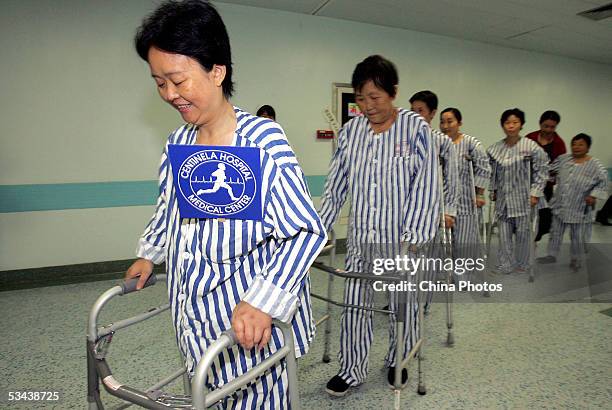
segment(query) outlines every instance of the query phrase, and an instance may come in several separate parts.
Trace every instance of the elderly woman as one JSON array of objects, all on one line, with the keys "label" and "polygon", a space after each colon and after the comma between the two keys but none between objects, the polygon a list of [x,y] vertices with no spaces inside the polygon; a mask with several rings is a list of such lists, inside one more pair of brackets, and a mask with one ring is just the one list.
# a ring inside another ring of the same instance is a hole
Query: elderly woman
[{"label": "elderly woman", "polygon": [[548,157],[542,148],[535,142],[519,135],[525,121],[525,115],[520,109],[515,108],[504,111],[500,119],[500,123],[505,134],[505,138],[489,147],[487,151],[491,162],[492,176],[490,187],[494,194],[495,202],[495,215],[498,221],[500,236],[500,247],[498,253],[498,272],[508,274],[514,271],[518,273],[525,273],[531,268],[529,259],[530,245],[533,239],[530,234],[530,218],[532,211],[540,202],[545,184],[548,178]]},{"label": "elderly woman", "polygon": [[459,178],[456,210],[457,214],[454,228],[453,243],[453,248],[457,250],[455,257],[469,257],[474,258],[479,257],[481,239],[477,228],[481,222],[481,208],[485,205],[484,192],[490,178],[490,167],[488,157],[484,148],[477,139],[467,134],[462,133],[460,129],[462,125],[462,114],[458,109],[453,107],[442,110],[440,117],[440,129],[451,138],[458,158],[458,170]]},{"label": "elderly woman", "polygon": [[[137,52],[148,64],[160,97],[178,111],[184,123],[171,133],[161,158],[159,177],[159,195],[155,211],[140,240],[137,250],[138,259],[128,270],[126,278],[140,277],[139,288],[145,283],[155,264],[166,262],[169,296],[178,345],[185,359],[188,372],[192,374],[203,351],[225,330],[233,327],[242,346],[223,352],[209,379],[210,387],[218,387],[241,375],[282,346],[282,333],[270,324],[273,318],[291,323],[294,330],[296,357],[306,353],[314,333],[307,270],[326,241],[326,235],[309,196],[303,173],[282,129],[273,121],[253,116],[228,102],[233,90],[230,44],[224,23],[214,7],[203,1],[170,1],[163,4],[144,21],[135,38]],[[249,147],[259,148],[261,164],[261,200],[264,215],[260,220],[252,220],[181,217],[168,156],[168,144]],[[237,393],[220,405],[224,408],[288,408],[286,371],[279,365],[247,389]]]},{"label": "elderly woman", "polygon": [[580,266],[579,258],[584,248],[585,237],[593,219],[593,210],[597,199],[606,199],[608,190],[607,171],[600,161],[588,155],[592,140],[589,135],[581,133],[573,138],[571,144],[571,154],[564,154],[557,158],[551,165],[551,173],[555,174],[556,188],[550,204],[553,216],[553,220],[548,249],[549,256],[537,259],[539,263],[555,263],[558,255],[565,230],[570,229],[571,245],[570,251],[571,255],[570,267],[576,271]]}]

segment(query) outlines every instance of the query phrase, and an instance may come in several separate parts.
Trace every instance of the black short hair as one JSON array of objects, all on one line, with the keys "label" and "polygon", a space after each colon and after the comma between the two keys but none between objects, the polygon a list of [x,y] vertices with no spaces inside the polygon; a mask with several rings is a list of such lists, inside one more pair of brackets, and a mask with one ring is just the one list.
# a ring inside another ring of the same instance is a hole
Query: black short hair
[{"label": "black short hair", "polygon": [[441,115],[447,112],[452,112],[458,122],[461,122],[462,120],[462,115],[458,108],[450,107],[445,109],[440,113],[440,117]]},{"label": "black short hair", "polygon": [[539,124],[541,124],[545,121],[548,120],[552,120],[556,122],[556,123],[560,123],[561,119],[559,114],[556,111],[550,110],[543,112],[540,117]]},{"label": "black short hair", "polygon": [[580,133],[578,134],[572,138],[571,143],[575,142],[574,141],[582,139],[583,140],[586,142],[588,147],[590,148],[592,143],[592,138],[588,135],[584,133]]},{"label": "black short hair", "polygon": [[276,115],[275,111],[273,107],[269,105],[263,105],[258,109],[256,114],[257,116],[261,116],[265,114],[275,119]]},{"label": "black short hair", "polygon": [[399,82],[397,71],[395,65],[390,61],[379,55],[371,55],[357,65],[352,75],[352,86],[355,91],[360,91],[366,82],[371,81],[379,88],[384,90],[390,97],[395,97],[396,93],[396,87]]},{"label": "black short hair", "polygon": [[214,7],[208,1],[192,0],[177,1],[170,0],[161,4],[154,12],[144,19],[135,36],[135,46],[139,55],[143,60],[148,61],[148,54],[151,47],[155,47],[166,52],[180,54],[195,59],[208,73],[216,65],[226,66],[226,73],[222,86],[225,97],[229,98],[233,93],[231,49],[228,34],[222,18]]},{"label": "black short hair", "polygon": [[416,93],[408,100],[412,105],[416,101],[420,101],[424,103],[429,109],[431,111],[437,110],[438,106],[438,99],[435,93],[431,91],[427,90],[423,90]]},{"label": "black short hair", "polygon": [[520,121],[523,126],[525,122],[525,113],[521,110],[518,108],[513,108],[507,110],[502,113],[500,121],[501,126],[503,127],[504,122],[511,116],[513,115],[517,117]]}]

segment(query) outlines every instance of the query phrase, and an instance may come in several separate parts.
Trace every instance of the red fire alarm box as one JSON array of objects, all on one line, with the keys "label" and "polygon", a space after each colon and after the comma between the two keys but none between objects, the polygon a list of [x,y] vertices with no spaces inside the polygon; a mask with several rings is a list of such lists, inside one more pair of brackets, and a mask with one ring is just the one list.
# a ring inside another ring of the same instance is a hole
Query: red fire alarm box
[{"label": "red fire alarm box", "polygon": [[316,135],[318,140],[319,139],[332,139],[334,138],[334,134],[332,130],[317,130]]}]

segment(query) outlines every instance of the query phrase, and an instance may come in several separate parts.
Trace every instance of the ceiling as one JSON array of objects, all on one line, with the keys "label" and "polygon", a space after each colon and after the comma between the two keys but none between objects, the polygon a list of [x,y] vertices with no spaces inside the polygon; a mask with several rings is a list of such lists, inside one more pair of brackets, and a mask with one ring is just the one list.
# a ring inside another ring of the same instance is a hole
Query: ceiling
[{"label": "ceiling", "polygon": [[530,50],[612,65],[612,16],[596,22],[575,14],[608,4],[611,0],[221,0],[222,3],[230,3],[327,17],[432,33],[521,49]]}]

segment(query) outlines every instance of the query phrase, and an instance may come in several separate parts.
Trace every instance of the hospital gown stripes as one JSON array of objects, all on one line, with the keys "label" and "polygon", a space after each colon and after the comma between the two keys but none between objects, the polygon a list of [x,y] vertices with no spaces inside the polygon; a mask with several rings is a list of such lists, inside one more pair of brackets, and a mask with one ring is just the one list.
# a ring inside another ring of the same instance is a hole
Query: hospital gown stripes
[{"label": "hospital gown stripes", "polygon": [[[495,213],[498,221],[500,233],[500,245],[498,255],[498,269],[506,273],[510,273],[513,269],[524,270],[529,269],[529,249],[531,240],[530,231],[530,217],[531,213],[530,196],[539,197],[541,205],[543,201],[543,191],[548,175],[548,157],[541,147],[535,142],[529,139],[521,137],[515,145],[509,147],[503,139],[489,147],[487,151],[490,160],[492,175],[490,189],[496,192]],[[513,242],[513,234],[517,235]]]},{"label": "hospital gown stripes", "polygon": [[[230,328],[232,311],[238,302],[244,301],[282,321],[291,321],[295,337],[296,357],[305,354],[314,336],[314,323],[312,319],[307,270],[325,244],[326,234],[311,201],[301,168],[280,126],[272,121],[253,116],[235,107],[238,122],[232,146],[257,147],[261,150],[263,220],[197,219],[180,218],[166,147],[162,156],[159,178],[159,195],[154,215],[146,228],[137,248],[137,255],[157,263],[166,262],[169,298],[178,345],[186,361],[187,370],[191,373],[207,347],[224,331]],[[214,365],[209,380],[210,385],[219,386],[244,373],[283,345],[280,329],[273,328],[271,341],[262,353],[238,347],[225,351]],[[247,395],[238,393],[222,407],[256,406],[266,408],[287,408],[286,373],[278,366],[269,375],[252,384]],[[168,144],[196,144],[197,126],[186,124],[173,132],[168,139]],[[290,314],[298,309],[292,320]]]},{"label": "hospital gown stripes", "polygon": [[445,134],[436,129],[432,129],[432,136],[434,143],[434,152],[437,153],[442,170],[444,197],[444,213],[453,217],[457,215],[457,205],[459,189],[458,162],[458,157],[452,140]]},{"label": "hospital gown stripes", "polygon": [[476,187],[486,189],[491,177],[489,160],[485,150],[477,139],[464,133],[462,139],[454,145],[458,159],[458,172],[459,178],[457,192],[457,214],[453,231],[453,242],[454,256],[460,258],[473,258],[482,257],[480,250],[481,237],[478,229],[482,221],[482,209],[475,206]]},{"label": "hospital gown stripes", "polygon": [[548,251],[550,255],[557,257],[561,245],[565,229],[570,229],[571,245],[571,259],[577,259],[582,253],[582,246],[587,239],[585,235],[588,227],[593,221],[593,210],[585,204],[585,199],[588,195],[605,201],[608,196],[608,180],[607,171],[600,161],[594,158],[580,164],[575,162],[572,154],[565,154],[555,159],[551,166],[551,171],[555,176],[556,181],[554,194],[550,202],[553,215],[553,221]]},{"label": "hospital gown stripes", "polygon": [[[345,124],[339,133],[338,148],[334,154],[322,198],[321,218],[325,227],[330,230],[336,220],[345,201],[349,195],[351,208],[347,241],[346,269],[355,272],[371,272],[373,257],[390,257],[400,243],[425,244],[433,238],[439,222],[439,204],[437,160],[434,152],[429,125],[418,115],[404,109],[398,109],[398,116],[390,129],[382,133],[374,133],[366,117],[357,117]],[[373,336],[372,323],[372,312],[351,308],[343,309],[341,328],[340,355],[341,370],[339,375],[349,384],[357,385],[363,382],[367,374],[369,351]],[[372,282],[350,279],[345,282],[344,302],[371,307],[373,299]],[[417,309],[415,305],[414,292],[409,292],[406,308],[405,336],[406,352],[418,341],[417,327]],[[386,359],[386,365],[393,365],[394,337]],[[395,295],[391,295],[391,306],[396,304]],[[391,315],[391,324],[396,318]]]}]

